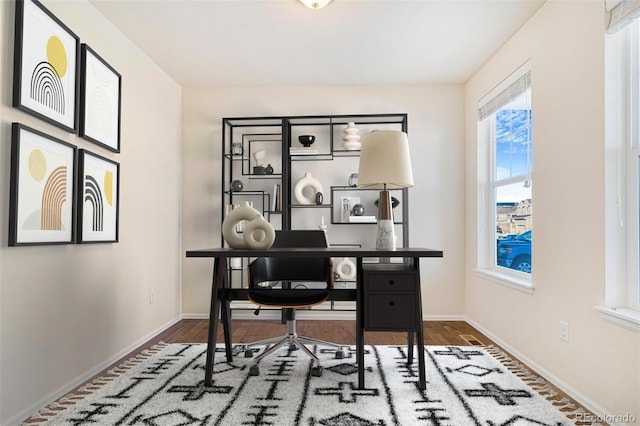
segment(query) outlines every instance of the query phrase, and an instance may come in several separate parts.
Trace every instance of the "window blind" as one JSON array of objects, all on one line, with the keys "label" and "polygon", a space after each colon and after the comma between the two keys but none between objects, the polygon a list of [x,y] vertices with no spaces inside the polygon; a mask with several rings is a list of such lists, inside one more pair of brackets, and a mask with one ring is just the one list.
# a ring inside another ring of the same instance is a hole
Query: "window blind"
[{"label": "window blind", "polygon": [[623,0],[613,1],[609,0],[606,2],[607,6],[607,12],[609,20],[607,27],[607,33],[615,33],[639,17],[640,17],[640,0]]},{"label": "window blind", "polygon": [[517,77],[506,80],[493,90],[478,103],[479,120],[483,120],[499,110],[505,105],[512,101],[531,87],[531,73],[528,63],[526,65],[526,72],[522,73],[522,67],[512,75]]}]

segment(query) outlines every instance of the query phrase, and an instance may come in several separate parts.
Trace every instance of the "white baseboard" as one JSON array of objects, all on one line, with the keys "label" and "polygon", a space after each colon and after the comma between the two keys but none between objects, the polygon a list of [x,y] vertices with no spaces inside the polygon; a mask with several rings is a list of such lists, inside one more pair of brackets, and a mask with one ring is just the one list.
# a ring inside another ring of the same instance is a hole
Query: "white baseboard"
[{"label": "white baseboard", "polygon": [[[482,326],[466,316],[464,320],[502,347],[540,375],[549,382],[553,384],[580,404],[600,418],[605,419],[615,418],[595,402],[586,397],[559,378],[510,345],[505,342]],[[622,424],[609,422],[610,426],[622,426]]]},{"label": "white baseboard", "polygon": [[170,320],[152,331],[109,358],[97,366],[77,377],[61,387],[46,396],[6,421],[3,425],[7,426],[20,424],[26,419],[33,415],[38,411],[62,397],[111,365],[136,349],[151,339],[175,324],[183,318],[179,316]]}]

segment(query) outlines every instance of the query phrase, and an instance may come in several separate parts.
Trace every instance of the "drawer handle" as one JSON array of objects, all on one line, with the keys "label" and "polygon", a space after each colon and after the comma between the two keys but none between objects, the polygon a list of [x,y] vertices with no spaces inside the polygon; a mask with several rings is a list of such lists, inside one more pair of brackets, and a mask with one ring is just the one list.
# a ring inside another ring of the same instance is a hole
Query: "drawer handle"
[{"label": "drawer handle", "polygon": [[389,285],[394,285],[394,280],[392,279],[390,280],[389,281]]},{"label": "drawer handle", "polygon": [[395,302],[394,301],[390,301],[389,304],[389,306],[393,307],[395,304]]}]

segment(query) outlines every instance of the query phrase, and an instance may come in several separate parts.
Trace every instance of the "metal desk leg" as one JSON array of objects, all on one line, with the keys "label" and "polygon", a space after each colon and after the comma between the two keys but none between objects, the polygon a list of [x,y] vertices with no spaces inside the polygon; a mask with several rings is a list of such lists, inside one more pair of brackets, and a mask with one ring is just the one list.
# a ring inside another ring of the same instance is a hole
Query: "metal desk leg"
[{"label": "metal desk leg", "polygon": [[230,304],[227,298],[226,290],[228,287],[228,282],[226,272],[225,273],[225,278],[223,282],[223,287],[220,291],[220,295],[221,317],[223,327],[225,346],[226,358],[227,362],[233,362],[231,331],[231,321]]},{"label": "metal desk leg", "polygon": [[416,269],[417,283],[417,311],[418,313],[416,335],[418,346],[418,357],[419,379],[419,386],[422,391],[426,389],[425,359],[424,346],[424,338],[422,314],[421,292],[420,271],[420,258],[416,257],[414,260],[414,268]]},{"label": "metal desk leg", "polygon": [[410,366],[413,362],[414,338],[414,331],[410,331],[407,333],[408,335],[407,339],[408,343],[408,358],[407,362]]},{"label": "metal desk leg", "polygon": [[220,288],[224,288],[224,284],[226,277],[226,257],[215,257],[214,261],[212,283],[210,311],[209,321],[208,336],[205,370],[205,377],[204,386],[212,386],[212,380],[217,334],[218,319],[220,303],[219,298],[219,292]]},{"label": "metal desk leg", "polygon": [[356,361],[358,372],[358,389],[364,389],[365,382],[364,359],[364,285],[363,262],[362,257],[357,257],[357,262],[356,271],[357,269],[356,298]]}]

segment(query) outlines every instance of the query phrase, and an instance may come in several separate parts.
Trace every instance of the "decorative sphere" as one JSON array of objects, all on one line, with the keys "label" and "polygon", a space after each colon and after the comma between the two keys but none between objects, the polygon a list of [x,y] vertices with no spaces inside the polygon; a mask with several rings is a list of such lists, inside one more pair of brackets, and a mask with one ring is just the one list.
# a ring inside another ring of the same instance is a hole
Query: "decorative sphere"
[{"label": "decorative sphere", "polygon": [[300,135],[298,138],[299,141],[303,146],[308,147],[312,144],[313,144],[315,140],[315,136],[313,135]]},{"label": "decorative sphere", "polygon": [[355,216],[360,216],[364,215],[365,211],[364,206],[361,204],[355,204],[352,208],[352,214]]},{"label": "decorative sphere", "polygon": [[[391,199],[392,209],[396,208],[400,203],[400,202],[397,198],[392,196]],[[377,199],[374,202],[374,204],[377,208],[379,205],[379,199]]]},{"label": "decorative sphere", "polygon": [[232,191],[242,191],[243,189],[243,182],[240,180],[234,180],[231,182],[231,186],[230,186]]}]

